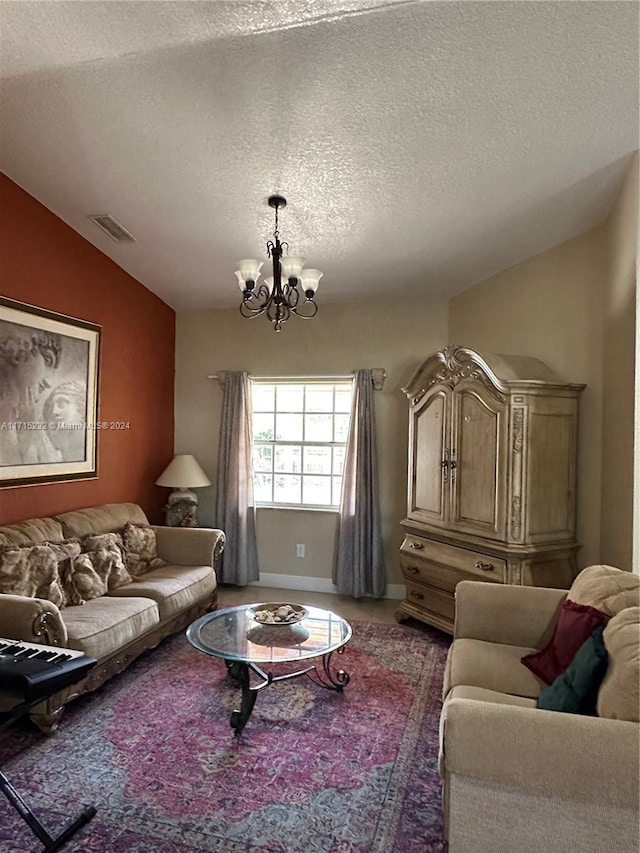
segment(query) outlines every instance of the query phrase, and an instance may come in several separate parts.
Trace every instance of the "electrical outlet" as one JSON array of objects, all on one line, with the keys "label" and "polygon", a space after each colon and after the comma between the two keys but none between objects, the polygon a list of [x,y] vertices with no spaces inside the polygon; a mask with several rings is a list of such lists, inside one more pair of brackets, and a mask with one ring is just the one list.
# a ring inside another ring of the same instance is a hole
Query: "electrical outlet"
[{"label": "electrical outlet", "polygon": [[305,545],[303,544],[297,544],[296,547],[296,556],[300,558],[304,558],[305,556]]}]

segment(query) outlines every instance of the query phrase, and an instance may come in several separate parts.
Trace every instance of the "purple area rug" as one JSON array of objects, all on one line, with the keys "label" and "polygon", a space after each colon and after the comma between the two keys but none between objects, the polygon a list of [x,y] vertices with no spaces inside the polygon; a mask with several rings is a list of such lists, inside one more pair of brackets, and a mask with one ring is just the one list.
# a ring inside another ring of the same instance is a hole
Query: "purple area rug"
[{"label": "purple area rug", "polygon": [[[224,664],[193,649],[182,634],[166,641],[98,691],[69,705],[54,737],[43,736],[27,723],[1,736],[1,767],[52,835],[85,805],[96,805],[97,815],[63,849],[69,853],[244,853],[248,851],[290,853],[438,853],[443,850],[440,787],[437,766],[440,695],[448,637],[421,624],[389,625],[355,622],[352,639],[337,662],[352,678],[342,695],[322,688],[303,677],[274,684],[259,692],[253,714],[240,738],[234,737],[228,717],[239,704],[240,691],[229,682]],[[35,853],[43,847],[4,798],[0,795],[0,853]]]}]

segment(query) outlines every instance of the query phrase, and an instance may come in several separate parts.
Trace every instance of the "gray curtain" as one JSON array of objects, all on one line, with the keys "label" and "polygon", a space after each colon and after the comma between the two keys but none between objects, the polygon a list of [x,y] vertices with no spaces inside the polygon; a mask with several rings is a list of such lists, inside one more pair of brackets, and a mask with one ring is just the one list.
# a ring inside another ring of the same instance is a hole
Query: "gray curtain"
[{"label": "gray curtain", "polygon": [[240,585],[245,585],[259,579],[255,510],[252,471],[252,429],[249,381],[247,373],[228,371],[225,376],[219,446],[217,492],[217,526],[225,532],[226,540],[218,578],[219,582]]},{"label": "gray curtain", "polygon": [[378,490],[374,404],[374,393],[372,381],[372,370],[355,371],[354,386],[343,477],[343,483],[333,568],[333,581],[340,593],[357,597],[368,595],[381,598],[385,593],[386,581]]}]

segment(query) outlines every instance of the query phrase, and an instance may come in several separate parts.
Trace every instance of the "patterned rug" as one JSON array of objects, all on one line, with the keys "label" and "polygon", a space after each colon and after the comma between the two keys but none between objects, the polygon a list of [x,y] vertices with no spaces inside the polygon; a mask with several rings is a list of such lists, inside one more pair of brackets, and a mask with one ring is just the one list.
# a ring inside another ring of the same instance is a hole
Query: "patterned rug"
[{"label": "patterned rug", "polygon": [[[224,664],[193,649],[182,634],[165,641],[95,693],[70,704],[54,737],[43,736],[26,722],[0,740],[0,766],[52,835],[85,805],[96,805],[98,814],[63,848],[68,853],[245,853],[252,850],[285,853],[440,853],[443,849],[437,753],[441,687],[448,637],[417,623],[394,625],[353,623],[353,636],[338,664],[352,675],[343,695],[319,687],[305,677],[273,684],[259,693],[253,713],[241,737],[235,738],[229,723],[230,712],[239,705],[239,690],[229,682]],[[0,794],[0,852],[35,853],[43,847]]]}]

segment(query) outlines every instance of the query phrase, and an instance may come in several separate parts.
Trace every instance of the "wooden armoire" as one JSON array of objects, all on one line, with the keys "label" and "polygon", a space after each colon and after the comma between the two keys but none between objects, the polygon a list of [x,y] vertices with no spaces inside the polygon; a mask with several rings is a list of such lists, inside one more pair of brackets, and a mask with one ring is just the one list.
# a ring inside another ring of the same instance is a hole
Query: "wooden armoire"
[{"label": "wooden armoire", "polygon": [[396,614],[398,621],[412,616],[447,632],[453,632],[456,584],[463,579],[563,588],[569,587],[576,573],[576,475],[579,396],[585,385],[562,382],[545,364],[535,358],[478,353],[465,347],[449,346],[427,358],[403,390],[410,404],[407,517],[401,522],[405,533],[399,556],[407,593]]}]

